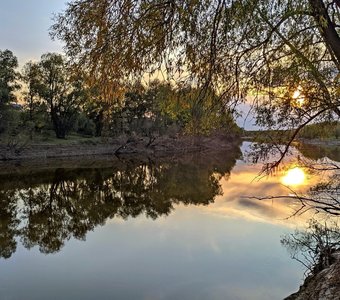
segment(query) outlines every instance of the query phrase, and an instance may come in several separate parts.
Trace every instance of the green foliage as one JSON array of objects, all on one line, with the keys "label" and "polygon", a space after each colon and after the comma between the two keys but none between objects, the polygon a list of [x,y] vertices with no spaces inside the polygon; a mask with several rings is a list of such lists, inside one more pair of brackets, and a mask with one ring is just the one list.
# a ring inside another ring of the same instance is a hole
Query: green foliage
[{"label": "green foliage", "polygon": [[1,110],[0,113],[0,134],[2,133],[8,135],[15,135],[19,133],[22,126],[21,117],[21,111],[15,108],[10,105],[3,105]]},{"label": "green foliage", "polygon": [[41,82],[41,72],[40,67],[38,63],[34,63],[30,61],[30,62],[26,63],[23,69],[21,76],[22,79],[27,86],[27,90],[23,92],[24,99],[25,101],[26,107],[25,107],[28,112],[28,119],[31,121],[36,118],[35,114],[41,111],[41,102],[39,96],[40,90],[43,88]]},{"label": "green foliage", "polygon": [[232,114],[223,101],[214,91],[209,89],[204,92],[197,88],[187,87],[179,91],[178,97],[179,97],[184,105],[185,109],[182,110],[182,113],[185,117],[185,128],[188,133],[209,134],[215,131],[224,131],[230,134],[239,134],[239,129],[234,120]]},{"label": "green foliage", "polygon": [[302,138],[311,139],[338,139],[340,136],[340,126],[339,122],[321,122],[323,123],[318,123],[305,126],[301,131],[298,136],[298,137]]},{"label": "green foliage", "polygon": [[92,91],[90,96],[84,104],[83,109],[83,111],[90,120],[94,123],[95,127],[95,136],[101,136],[106,120],[105,116],[110,113],[111,109],[111,105],[109,103],[100,101],[96,98],[97,94],[96,91]]},{"label": "green foliage", "polygon": [[[81,105],[86,101],[87,95],[81,78],[73,75],[72,71],[68,67],[64,57],[58,54],[50,53],[42,55],[40,63],[29,63],[25,66],[24,73],[24,78],[28,86],[28,90],[26,99],[31,121],[38,108],[43,108],[42,102],[49,113],[54,130],[57,138],[65,138],[66,134],[73,128]],[[41,127],[41,121],[38,126]]]},{"label": "green foliage", "polygon": [[17,59],[10,50],[6,50],[2,51],[0,49],[0,105],[3,105],[15,100],[16,100],[14,93],[20,86],[17,84],[18,74],[15,69],[18,67],[18,63]]},{"label": "green foliage", "polygon": [[237,133],[238,128],[234,122],[231,114],[224,107],[218,96],[211,92],[205,95],[205,100],[198,103],[198,96],[201,90],[189,87],[177,88],[167,83],[156,80],[150,83],[149,87],[144,87],[141,85],[133,85],[127,93],[122,106],[118,107],[114,109],[112,127],[116,134],[126,133],[127,134],[135,133],[147,136],[158,134],[169,134],[174,135],[179,133],[200,134],[208,134],[217,130],[224,130],[229,133]]},{"label": "green foliage", "polygon": [[[26,134],[31,140],[35,140],[36,135],[49,135],[49,130],[54,129],[57,138],[63,138],[73,130],[79,134],[91,136],[100,136],[105,127],[106,135],[135,134],[150,137],[150,142],[158,135],[168,135],[175,136],[180,133],[199,134],[207,134],[220,129],[236,132],[237,128],[230,113],[219,96],[211,89],[202,95],[199,88],[188,85],[179,86],[157,80],[151,81],[147,87],[139,83],[130,84],[123,100],[111,104],[102,99],[97,85],[88,86],[86,80],[71,68],[63,56],[53,53],[48,53],[41,56],[41,60],[37,62],[29,62],[24,66],[21,77],[25,84],[22,93],[25,103],[23,110],[19,109],[16,118],[10,117],[14,108],[7,104],[3,104],[1,115],[6,122],[0,122],[0,133],[11,129],[11,132]],[[12,66],[15,66],[16,60],[13,56]],[[13,73],[12,80],[16,79],[17,73]],[[9,51],[6,56],[11,57]]]},{"label": "green foliage", "polygon": [[0,133],[11,130],[15,126],[14,124],[16,119],[15,112],[13,108],[10,103],[16,100],[14,93],[19,87],[17,82],[18,76],[16,69],[18,66],[18,62],[16,58],[11,51],[7,50],[1,51],[0,49]]}]

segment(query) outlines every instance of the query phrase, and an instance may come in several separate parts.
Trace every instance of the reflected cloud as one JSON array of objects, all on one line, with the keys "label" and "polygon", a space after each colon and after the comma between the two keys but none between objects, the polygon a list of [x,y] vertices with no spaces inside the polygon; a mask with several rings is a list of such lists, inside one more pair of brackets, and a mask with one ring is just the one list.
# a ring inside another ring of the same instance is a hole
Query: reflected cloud
[{"label": "reflected cloud", "polygon": [[[223,195],[216,197],[215,202],[208,207],[210,213],[220,214],[221,216],[243,218],[249,220],[283,225],[289,227],[306,226],[306,220],[310,219],[314,212],[310,212],[294,217],[294,213],[299,209],[301,204],[298,200],[290,199],[260,200],[256,198],[286,195],[291,194],[293,190],[300,193],[306,192],[319,181],[319,176],[316,174],[311,175],[306,173],[303,169],[295,167],[297,164],[287,165],[285,170],[278,171],[273,175],[258,179],[258,175],[261,170],[261,165],[249,165],[241,162],[236,165],[231,174],[229,180],[221,179],[220,183],[223,191]],[[290,186],[286,186],[283,181],[287,184],[288,182],[293,184]]]}]

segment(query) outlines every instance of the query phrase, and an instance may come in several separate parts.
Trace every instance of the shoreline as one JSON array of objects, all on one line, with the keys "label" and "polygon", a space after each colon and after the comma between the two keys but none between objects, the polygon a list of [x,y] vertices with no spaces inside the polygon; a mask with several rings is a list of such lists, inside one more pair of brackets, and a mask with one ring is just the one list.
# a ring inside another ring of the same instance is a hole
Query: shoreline
[{"label": "shoreline", "polygon": [[124,140],[120,139],[113,139],[106,142],[105,141],[95,144],[76,143],[64,145],[38,144],[33,144],[25,146],[19,149],[9,147],[4,145],[0,145],[0,167],[2,172],[5,166],[16,165],[23,165],[28,164],[32,166],[41,164],[50,165],[54,164],[59,165],[74,161],[108,161],[115,157],[129,157],[138,159],[153,158],[159,158],[173,156],[180,156],[188,154],[222,151],[229,150],[241,144],[241,139],[223,135],[216,135],[212,136],[185,136],[176,138],[160,137],[151,142],[148,138],[129,138]]},{"label": "shoreline", "polygon": [[[295,138],[292,144],[297,143],[301,143],[306,145],[323,146],[332,147],[332,146],[336,147],[339,146],[340,148],[340,140],[332,139],[311,139],[297,138],[296,140]],[[240,138],[242,141],[255,142],[257,142],[256,141],[255,137],[248,136],[244,136]]]},{"label": "shoreline", "polygon": [[338,250],[332,254],[335,261],[328,267],[320,271],[316,274],[308,276],[300,287],[298,291],[285,298],[284,300],[303,300],[307,299],[312,300],[317,300],[321,299],[328,300],[340,300],[340,279],[338,275],[340,271],[340,250]]}]

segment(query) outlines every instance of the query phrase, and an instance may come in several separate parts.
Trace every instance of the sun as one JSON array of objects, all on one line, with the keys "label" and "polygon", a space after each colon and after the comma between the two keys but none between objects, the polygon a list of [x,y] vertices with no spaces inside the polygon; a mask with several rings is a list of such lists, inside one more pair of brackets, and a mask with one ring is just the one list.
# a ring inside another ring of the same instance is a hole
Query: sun
[{"label": "sun", "polygon": [[282,177],[281,181],[284,185],[293,186],[291,185],[295,186],[303,184],[305,182],[306,178],[305,172],[301,168],[297,167],[295,167],[287,171],[284,177]]},{"label": "sun", "polygon": [[303,87],[299,86],[298,87],[294,92],[292,98],[294,102],[294,105],[300,107],[304,104],[305,100],[305,98],[302,92],[302,88]]}]

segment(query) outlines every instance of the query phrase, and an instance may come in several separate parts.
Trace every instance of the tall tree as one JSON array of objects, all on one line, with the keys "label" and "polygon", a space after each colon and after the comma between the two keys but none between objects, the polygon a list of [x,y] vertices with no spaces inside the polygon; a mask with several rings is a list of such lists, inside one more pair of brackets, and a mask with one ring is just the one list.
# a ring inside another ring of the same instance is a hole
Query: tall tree
[{"label": "tall tree", "polygon": [[41,75],[40,69],[38,63],[33,62],[29,61],[31,62],[26,63],[23,69],[22,74],[22,78],[24,82],[25,82],[27,86],[27,90],[25,94],[25,99],[27,104],[29,115],[29,120],[32,121],[36,103],[39,99],[39,92],[41,88]]},{"label": "tall tree", "polygon": [[16,99],[14,93],[19,87],[18,83],[17,85],[18,74],[16,71],[17,66],[18,68],[18,63],[17,59],[14,55],[10,50],[3,50],[5,51],[0,50],[0,104],[5,104]]},{"label": "tall tree", "polygon": [[53,53],[49,53],[42,55],[39,65],[40,79],[38,92],[41,99],[45,101],[48,107],[54,130],[57,138],[65,138],[66,134],[72,127],[75,117],[79,110],[80,106],[84,103],[86,95],[82,80],[78,77],[73,75],[72,70],[67,65],[65,59],[61,55]]}]

